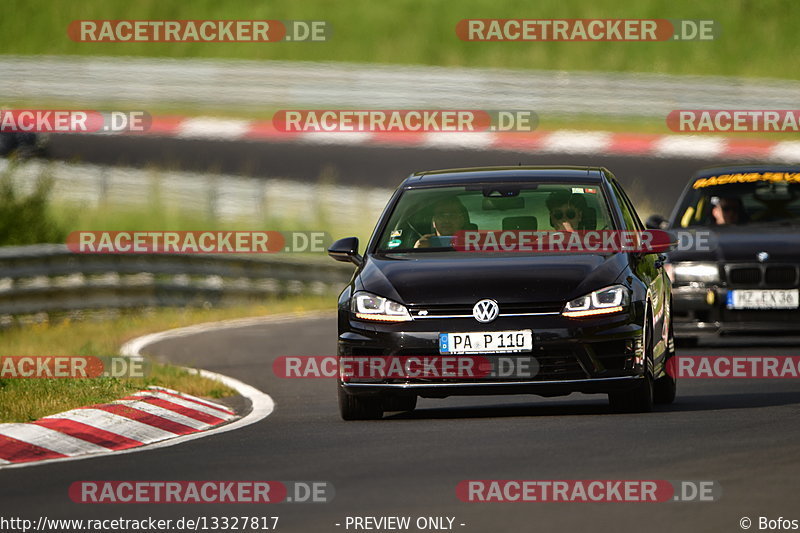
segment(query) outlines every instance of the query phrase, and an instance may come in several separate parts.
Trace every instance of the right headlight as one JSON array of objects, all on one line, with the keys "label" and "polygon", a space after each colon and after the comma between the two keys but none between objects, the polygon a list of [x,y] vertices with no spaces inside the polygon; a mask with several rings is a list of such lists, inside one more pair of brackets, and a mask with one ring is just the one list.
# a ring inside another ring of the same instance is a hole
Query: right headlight
[{"label": "right headlight", "polygon": [[630,299],[630,291],[627,287],[620,285],[615,285],[594,291],[579,298],[574,299],[567,303],[562,311],[562,315],[567,317],[574,318],[589,317],[617,313],[622,311],[628,306]]},{"label": "right headlight", "polygon": [[719,270],[717,263],[691,262],[676,262],[671,265],[671,280],[678,283],[701,282],[711,283],[720,281]]},{"label": "right headlight", "polygon": [[360,291],[355,293],[351,301],[351,310],[358,319],[387,322],[399,322],[413,320],[406,307],[399,303],[383,297],[364,291]]}]

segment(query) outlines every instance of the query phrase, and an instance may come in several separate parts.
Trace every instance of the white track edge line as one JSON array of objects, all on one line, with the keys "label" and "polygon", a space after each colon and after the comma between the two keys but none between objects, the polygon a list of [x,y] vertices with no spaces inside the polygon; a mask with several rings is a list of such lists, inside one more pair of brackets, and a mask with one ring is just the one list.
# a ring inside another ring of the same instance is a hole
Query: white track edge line
[{"label": "white track edge line", "polygon": [[[58,462],[75,461],[107,456],[133,453],[172,446],[185,442],[241,428],[255,423],[267,417],[274,411],[275,403],[269,395],[243,382],[228,376],[201,369],[188,369],[198,371],[200,376],[217,381],[233,389],[251,401],[251,411],[242,418],[226,424],[203,431],[168,439],[155,443],[123,450],[89,454],[72,457],[58,458],[21,463],[0,464],[0,470],[29,467]],[[126,342],[120,349],[120,355],[137,358],[142,358],[140,351],[146,346],[162,340],[187,336],[198,333],[264,324],[277,323],[301,319],[311,319],[331,316],[331,311],[316,311],[314,312],[303,312],[210,322],[180,328],[176,328],[139,337]]]}]

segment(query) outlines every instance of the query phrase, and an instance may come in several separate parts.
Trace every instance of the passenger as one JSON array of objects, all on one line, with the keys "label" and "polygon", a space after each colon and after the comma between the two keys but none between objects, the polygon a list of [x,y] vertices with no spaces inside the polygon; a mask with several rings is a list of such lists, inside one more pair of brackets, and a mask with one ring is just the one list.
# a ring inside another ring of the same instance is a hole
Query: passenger
[{"label": "passenger", "polygon": [[415,243],[414,248],[423,248],[435,246],[440,246],[436,237],[453,236],[458,232],[468,229],[469,221],[469,215],[467,210],[461,202],[455,196],[441,200],[434,207],[431,224],[434,233],[422,235]]},{"label": "passenger", "polygon": [[[794,210],[794,205],[790,206],[796,199],[796,195],[790,193],[790,196],[783,198],[778,197],[774,198],[755,198],[761,205],[760,210],[752,216],[752,220],[756,222],[773,222],[790,223],[799,216]],[[739,221],[740,224],[747,223],[750,221],[745,210],[743,213],[744,220]]]},{"label": "passenger", "polygon": [[580,194],[573,194],[566,190],[554,191],[549,195],[546,201],[546,205],[550,213],[550,223],[553,229],[560,231],[576,231],[582,229],[581,225],[583,219],[583,215],[587,208],[586,199]]}]

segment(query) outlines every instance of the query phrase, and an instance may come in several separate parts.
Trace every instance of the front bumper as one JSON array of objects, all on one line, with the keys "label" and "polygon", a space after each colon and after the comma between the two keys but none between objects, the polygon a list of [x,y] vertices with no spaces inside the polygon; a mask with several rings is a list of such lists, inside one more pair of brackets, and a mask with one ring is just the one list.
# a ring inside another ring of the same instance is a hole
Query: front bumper
[{"label": "front bumper", "polygon": [[[339,380],[341,385],[348,394],[415,394],[425,397],[445,397],[455,395],[533,394],[544,396],[560,396],[574,392],[591,393],[609,393],[635,387],[644,375],[642,340],[643,330],[643,305],[635,303],[629,312],[587,319],[570,319],[557,314],[537,316],[502,317],[489,324],[480,324],[470,318],[438,318],[391,324],[375,323],[353,320],[347,311],[340,310],[339,356],[381,357],[396,356],[439,356],[439,333],[451,332],[494,331],[531,329],[533,333],[533,351],[496,356],[529,356],[536,359],[538,370],[535,375],[523,377],[448,378],[430,379],[405,377],[391,379],[367,378]],[[496,355],[487,354],[481,357],[491,358]]]},{"label": "front bumper", "polygon": [[342,385],[348,394],[384,394],[388,395],[399,394],[414,394],[428,398],[442,398],[459,395],[488,395],[533,394],[547,397],[567,395],[576,392],[588,394],[623,391],[635,387],[643,378],[642,374],[611,378],[597,378],[578,380],[538,381],[478,382],[468,383],[425,383],[417,382],[395,383],[347,383]]},{"label": "front bumper", "polygon": [[677,337],[709,336],[723,334],[797,334],[797,326],[800,321],[800,309],[776,310],[741,310],[727,309],[726,302],[728,288],[718,286],[707,286],[697,283],[690,285],[673,287],[673,316],[674,332]]}]

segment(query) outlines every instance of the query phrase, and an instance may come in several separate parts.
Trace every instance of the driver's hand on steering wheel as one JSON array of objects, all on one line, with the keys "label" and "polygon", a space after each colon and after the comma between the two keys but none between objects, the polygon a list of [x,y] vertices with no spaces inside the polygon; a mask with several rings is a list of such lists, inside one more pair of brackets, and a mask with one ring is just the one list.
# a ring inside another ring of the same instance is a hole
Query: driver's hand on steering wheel
[{"label": "driver's hand on steering wheel", "polygon": [[414,248],[425,248],[430,247],[430,239],[437,235],[433,233],[429,233],[431,234],[426,234],[421,236],[415,243]]}]

